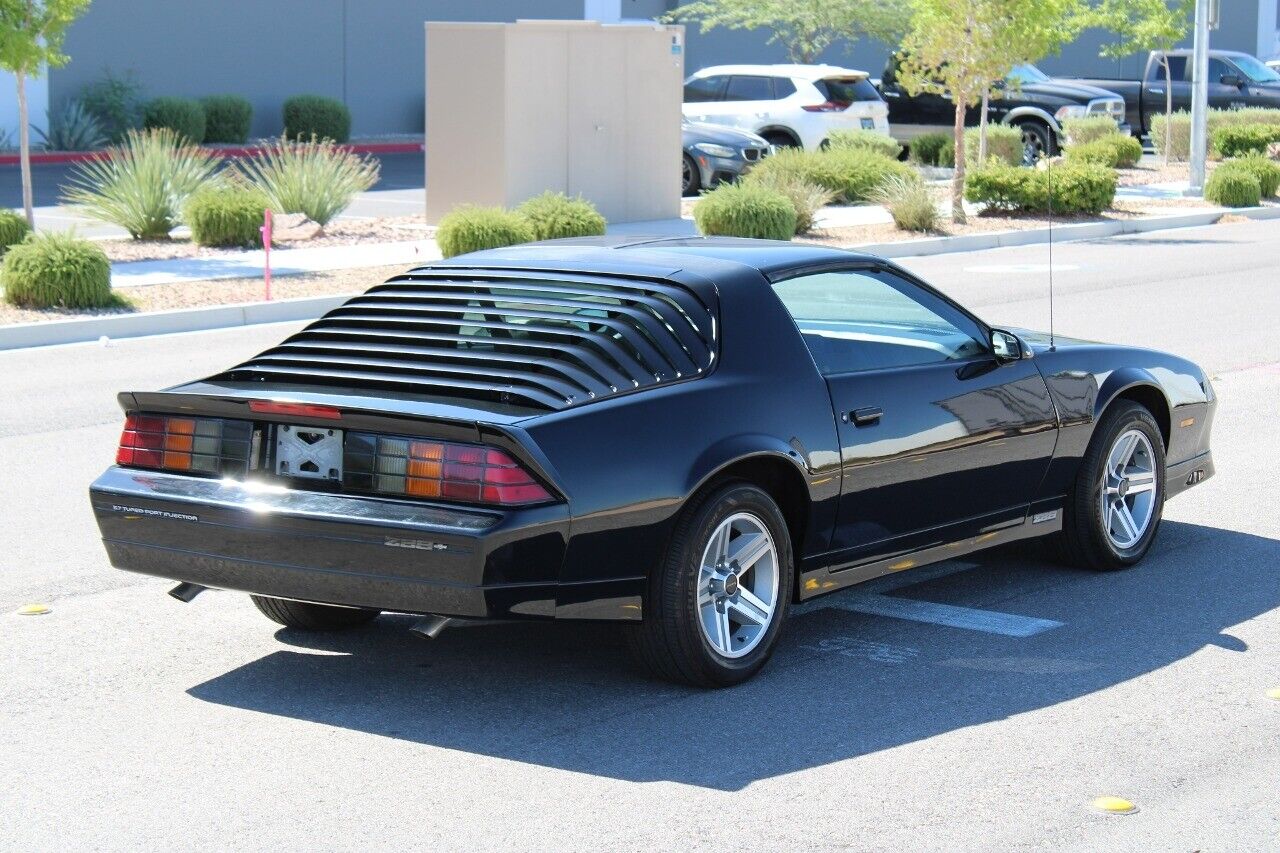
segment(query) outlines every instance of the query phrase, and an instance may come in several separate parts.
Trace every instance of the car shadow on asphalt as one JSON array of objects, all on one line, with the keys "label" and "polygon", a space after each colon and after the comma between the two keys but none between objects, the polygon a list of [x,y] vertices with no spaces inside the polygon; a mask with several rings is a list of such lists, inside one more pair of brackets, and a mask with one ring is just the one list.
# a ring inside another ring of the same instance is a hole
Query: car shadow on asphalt
[{"label": "car shadow on asphalt", "polygon": [[754,781],[846,759],[1049,706],[1111,687],[1180,660],[1211,644],[1239,652],[1245,645],[1224,630],[1280,605],[1280,541],[1198,525],[1164,522],[1156,547],[1143,564],[1129,571],[1098,574],[1054,566],[1032,549],[1000,550],[916,583],[908,573],[891,595],[1056,620],[1064,625],[1029,637],[1014,637],[870,615],[846,609],[850,593],[838,593],[793,615],[771,664],[755,680],[734,688],[707,692],[645,679],[630,663],[616,626],[592,624],[507,624],[450,630],[432,642],[408,633],[409,617],[383,617],[364,630],[319,636],[282,628],[276,635],[283,648],[188,690],[200,700],[445,748],[631,781],[670,781],[734,791]]}]

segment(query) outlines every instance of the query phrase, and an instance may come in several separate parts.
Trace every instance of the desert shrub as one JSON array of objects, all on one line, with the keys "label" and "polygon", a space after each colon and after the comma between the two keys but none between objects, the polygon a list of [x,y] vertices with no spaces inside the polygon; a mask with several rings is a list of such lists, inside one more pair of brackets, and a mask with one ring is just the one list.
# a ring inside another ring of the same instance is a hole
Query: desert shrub
[{"label": "desert shrub", "polygon": [[170,128],[190,143],[199,144],[204,140],[206,124],[204,110],[199,102],[191,99],[175,97],[159,97],[146,102],[143,114],[143,124],[146,129]]},{"label": "desert shrub", "polygon": [[10,209],[0,209],[0,255],[5,252],[11,247],[23,241],[31,231],[25,217]]},{"label": "desert shrub", "polygon": [[1077,144],[1067,148],[1064,153],[1066,161],[1070,163],[1086,163],[1115,168],[1117,164],[1118,150],[1104,139],[1097,139],[1089,142]]},{"label": "desert shrub", "polygon": [[1150,137],[1156,152],[1161,155],[1165,152],[1166,136],[1169,140],[1169,158],[1174,161],[1184,161],[1189,158],[1190,144],[1190,114],[1184,111],[1172,113],[1171,123],[1163,112],[1150,117]]},{"label": "desert shrub", "polygon": [[40,147],[47,151],[86,151],[98,149],[107,144],[107,135],[100,123],[80,102],[74,100],[63,103],[61,109],[49,116],[49,128],[47,132],[33,126]]},{"label": "desert shrub", "polygon": [[533,231],[523,216],[497,207],[484,207],[464,206],[452,211],[441,218],[436,231],[436,242],[445,258],[472,252],[529,242],[534,239]]},{"label": "desert shrub", "polygon": [[570,198],[562,193],[548,191],[520,203],[515,212],[526,220],[535,240],[543,240],[572,237],[604,235],[607,222],[591,202],[580,197]]},{"label": "desert shrub", "polygon": [[106,69],[102,78],[84,87],[81,91],[78,99],[88,113],[97,120],[110,143],[117,144],[124,140],[128,131],[141,128],[143,108],[141,85],[131,72],[118,74]]},{"label": "desert shrub", "polygon": [[[994,159],[1001,163],[1012,166],[1023,165],[1024,151],[1021,132],[1018,128],[1002,125],[988,125],[988,160]],[[965,133],[966,167],[971,168],[978,166],[979,138],[979,128],[968,128]],[[938,153],[938,165],[951,167],[955,165],[954,138],[948,133]]]},{"label": "desert shrub", "polygon": [[377,181],[379,166],[376,159],[361,156],[340,147],[330,140],[316,141],[314,136],[310,142],[294,142],[283,139],[276,141],[252,157],[241,160],[237,164],[240,174],[264,194],[273,210],[282,213],[301,213],[322,227],[345,209],[356,195],[372,187]]},{"label": "desert shrub", "polygon": [[184,220],[191,230],[193,240],[201,246],[260,247],[262,243],[261,229],[264,219],[264,211],[269,205],[264,195],[257,189],[236,180],[208,184],[196,192],[189,198],[184,208]]},{"label": "desert shrub", "polygon": [[1062,125],[1066,148],[1095,141],[1100,138],[1117,134],[1117,126],[1114,120],[1106,116],[1089,116],[1078,118],[1070,118],[1063,121]]},{"label": "desert shrub", "polygon": [[796,213],[791,201],[781,193],[756,184],[735,183],[722,184],[702,197],[693,208],[693,216],[699,230],[703,235],[717,235],[784,240],[790,240],[796,232]]},{"label": "desert shrub", "polygon": [[753,182],[757,185],[781,194],[789,199],[796,214],[795,234],[803,234],[812,229],[818,212],[833,201],[836,195],[833,191],[793,174],[782,172],[770,172],[759,175]]},{"label": "desert shrub", "polygon": [[1269,198],[1275,195],[1280,186],[1280,165],[1260,154],[1253,154],[1245,157],[1229,160],[1217,167],[1216,172],[1225,171],[1229,174],[1246,174],[1251,176],[1259,182],[1261,198]]},{"label": "desert shrub", "polygon": [[101,248],[91,241],[78,238],[66,232],[45,232],[29,235],[25,241],[9,249],[0,263],[0,281],[3,285],[5,298],[10,304],[33,308],[90,308],[109,307],[120,303],[111,290],[109,261]]},{"label": "desert shrub", "polygon": [[926,232],[937,230],[938,212],[937,201],[931,188],[919,181],[905,180],[899,176],[891,176],[872,194],[872,200],[886,207],[898,228],[911,231]]},{"label": "desert shrub", "polygon": [[1115,168],[1130,168],[1136,165],[1142,157],[1143,150],[1139,140],[1127,134],[1116,133],[1101,138],[1099,142],[1109,146],[1114,150]]},{"label": "desert shrub", "polygon": [[1052,167],[1028,169],[995,164],[977,168],[966,176],[965,199],[973,203],[983,203],[989,208],[1030,212],[1044,212],[1050,209],[1050,189],[1052,189],[1052,210],[1056,213],[1077,213],[1096,214],[1108,208],[1114,199],[1116,188],[1116,174],[1112,168],[1089,163],[1061,163]]},{"label": "desert shrub", "polygon": [[[1217,109],[1207,111],[1207,125],[1210,139],[1212,142],[1218,130],[1225,127],[1280,125],[1280,109],[1248,108],[1239,110]],[[1189,158],[1190,138],[1190,114],[1185,111],[1174,112],[1171,134],[1171,160],[1185,160]],[[1167,122],[1165,114],[1161,112],[1151,118],[1151,138],[1157,153],[1163,153]]]},{"label": "desert shrub", "polygon": [[902,146],[890,136],[881,132],[867,129],[855,129],[851,130],[836,130],[831,133],[829,139],[829,148],[834,149],[851,148],[866,149],[896,160],[901,152]]},{"label": "desert shrub", "polygon": [[1204,196],[1206,200],[1227,207],[1246,207],[1259,205],[1261,197],[1260,183],[1255,176],[1245,171],[1217,168],[1205,183]]},{"label": "desert shrub", "polygon": [[939,160],[939,156],[943,148],[948,146],[952,141],[951,135],[944,132],[929,132],[920,135],[911,140],[909,147],[909,157],[912,162],[933,166],[942,165]]},{"label": "desert shrub", "polygon": [[1225,125],[1214,129],[1211,136],[1213,149],[1223,157],[1237,157],[1249,154],[1266,154],[1273,143],[1280,142],[1280,125],[1252,124],[1243,125]]},{"label": "desert shrub", "polygon": [[782,173],[817,185],[836,193],[837,198],[847,203],[857,203],[867,201],[873,191],[892,175],[900,176],[905,180],[918,180],[918,175],[910,166],[882,156],[867,149],[844,148],[811,152],[795,149],[785,149],[762,161],[749,172],[746,179],[748,183],[758,183],[763,175]]},{"label": "desert shrub", "polygon": [[199,148],[184,143],[173,129],[156,128],[144,131],[129,131],[123,144],[109,149],[107,158],[76,163],[69,186],[64,189],[63,200],[80,207],[88,216],[123,227],[135,239],[164,239],[179,222],[183,204],[217,169],[217,158]]},{"label": "desert shrub", "polygon": [[240,144],[246,142],[249,135],[252,116],[252,106],[247,99],[234,95],[217,95],[203,98],[200,102],[205,114],[205,132],[203,141],[207,143],[223,143]]},{"label": "desert shrub", "polygon": [[284,137],[290,140],[314,138],[342,143],[349,141],[351,118],[349,109],[339,100],[317,95],[299,95],[287,99],[283,107]]}]

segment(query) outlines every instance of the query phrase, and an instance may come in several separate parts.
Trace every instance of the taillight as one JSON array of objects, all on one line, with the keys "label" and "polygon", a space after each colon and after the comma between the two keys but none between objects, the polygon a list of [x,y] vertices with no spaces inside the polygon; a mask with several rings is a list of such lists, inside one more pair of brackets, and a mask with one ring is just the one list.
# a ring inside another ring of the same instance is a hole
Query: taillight
[{"label": "taillight", "polygon": [[126,418],[116,458],[117,464],[179,471],[243,477],[247,472],[251,440],[251,424],[247,421],[138,414],[130,413]]},{"label": "taillight", "polygon": [[348,432],[345,437],[343,463],[343,486],[350,489],[398,495],[501,505],[531,504],[551,500],[551,494],[505,451],[487,446],[364,433]]},{"label": "taillight", "polygon": [[851,102],[826,101],[822,103],[814,105],[802,105],[802,109],[809,112],[834,112],[843,111],[851,105]]}]

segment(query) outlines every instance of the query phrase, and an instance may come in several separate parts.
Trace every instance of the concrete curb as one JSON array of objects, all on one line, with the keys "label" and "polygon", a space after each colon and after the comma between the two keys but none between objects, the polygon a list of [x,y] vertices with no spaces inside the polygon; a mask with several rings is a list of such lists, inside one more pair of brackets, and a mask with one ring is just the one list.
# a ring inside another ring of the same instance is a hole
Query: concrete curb
[{"label": "concrete curb", "polygon": [[[420,153],[425,150],[423,142],[385,142],[383,143],[344,143],[338,147],[359,154],[381,154]],[[31,152],[30,157],[31,164],[74,163],[108,158],[110,153],[105,150],[89,151],[45,152]],[[254,156],[266,149],[259,145],[219,146],[201,146],[207,151],[223,158],[238,158]],[[0,154],[0,166],[20,164],[20,155],[15,153]]]},{"label": "concrete curb", "polygon": [[342,303],[355,294],[346,294],[255,303],[247,303],[134,314],[109,315],[60,321],[28,323],[0,327],[0,350],[94,341],[104,336],[111,338],[124,338],[172,333],[210,330],[266,323],[313,319]]}]

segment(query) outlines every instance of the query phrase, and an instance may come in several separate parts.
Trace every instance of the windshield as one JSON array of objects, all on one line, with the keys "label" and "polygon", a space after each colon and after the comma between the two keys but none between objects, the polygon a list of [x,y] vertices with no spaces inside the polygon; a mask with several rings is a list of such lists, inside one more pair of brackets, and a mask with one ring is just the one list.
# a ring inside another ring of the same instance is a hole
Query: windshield
[{"label": "windshield", "polygon": [[1280,82],[1280,74],[1267,66],[1253,56],[1244,55],[1242,56],[1233,56],[1232,60],[1253,82],[1262,83]]},{"label": "windshield", "polygon": [[1032,64],[1022,64],[1013,67],[1008,75],[1007,80],[1011,82],[1016,82],[1023,85],[1044,82],[1051,79]]}]

